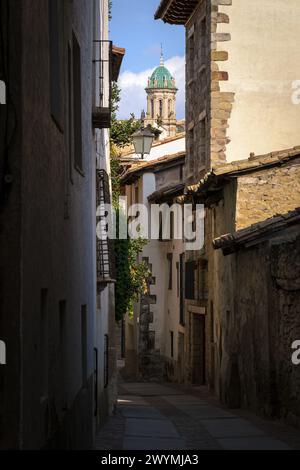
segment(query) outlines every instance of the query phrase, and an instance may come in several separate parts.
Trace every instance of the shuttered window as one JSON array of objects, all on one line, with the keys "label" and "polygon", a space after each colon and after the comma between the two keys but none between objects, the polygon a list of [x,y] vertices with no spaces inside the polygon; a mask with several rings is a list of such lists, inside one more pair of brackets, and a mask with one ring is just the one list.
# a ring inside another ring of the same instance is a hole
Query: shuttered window
[{"label": "shuttered window", "polygon": [[83,172],[82,142],[82,111],[81,104],[82,100],[81,77],[81,51],[79,43],[73,31],[73,110],[74,142],[74,159],[75,167],[79,172]]},{"label": "shuttered window", "polygon": [[60,130],[63,130],[63,114],[62,91],[62,85],[63,81],[62,74],[61,47],[62,40],[61,35],[61,15],[59,9],[59,0],[49,0],[48,4],[49,6],[49,45],[50,79],[50,101],[51,115]]},{"label": "shuttered window", "polygon": [[195,298],[195,265],[194,261],[190,261],[185,263],[185,298],[190,300],[194,300]]},{"label": "shuttered window", "polygon": [[172,290],[173,278],[173,256],[170,252],[168,255],[167,253],[168,269],[168,290]]}]

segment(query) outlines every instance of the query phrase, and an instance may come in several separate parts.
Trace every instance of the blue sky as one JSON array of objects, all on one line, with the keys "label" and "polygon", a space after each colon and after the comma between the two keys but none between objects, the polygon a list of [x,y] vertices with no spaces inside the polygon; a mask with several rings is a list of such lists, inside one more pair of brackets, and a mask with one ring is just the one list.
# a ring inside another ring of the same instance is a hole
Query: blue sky
[{"label": "blue sky", "polygon": [[147,83],[147,78],[154,68],[159,65],[160,51],[160,46],[162,42],[166,64],[175,77],[179,89],[177,103],[177,114],[179,119],[184,117],[184,55],[185,47],[184,28],[180,26],[171,26],[164,23],[160,20],[154,20],[154,13],[161,0],[113,0],[112,19],[110,26],[110,35],[115,45],[126,48],[126,53],[123,63],[119,82],[122,90],[122,99],[120,104],[119,117],[124,118],[129,117],[130,112],[134,112],[138,116],[142,109],[146,107],[146,96],[144,89]]}]

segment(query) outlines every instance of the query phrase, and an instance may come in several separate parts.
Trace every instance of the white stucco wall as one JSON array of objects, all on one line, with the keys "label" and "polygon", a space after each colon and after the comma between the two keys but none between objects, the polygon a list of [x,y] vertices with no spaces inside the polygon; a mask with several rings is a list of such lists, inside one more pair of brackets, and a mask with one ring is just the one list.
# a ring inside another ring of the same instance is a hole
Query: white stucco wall
[{"label": "white stucco wall", "polygon": [[292,104],[293,82],[300,79],[299,41],[300,7],[300,0],[233,0],[231,6],[219,6],[220,11],[230,15],[230,24],[218,24],[218,33],[231,33],[231,41],[218,42],[218,49],[229,51],[229,60],[219,63],[220,70],[228,72],[230,80],[221,82],[221,91],[236,93],[231,117],[229,123],[228,135],[231,141],[227,146],[227,161],[248,158],[251,151],[257,155],[298,145],[300,141],[300,105]]},{"label": "white stucco wall", "polygon": [[[95,325],[94,344],[98,351],[98,404],[101,421],[105,417],[106,413],[112,411],[113,405],[116,399],[116,390],[113,379],[107,391],[107,395],[105,400],[103,399],[104,387],[104,337],[108,334],[109,342],[109,348],[114,347],[114,306],[114,284],[109,284],[97,295]],[[97,169],[104,169],[110,176],[110,154],[109,129],[96,129],[95,134],[96,147],[95,156]],[[105,40],[109,40],[108,4],[108,0],[95,0],[97,12],[95,16],[99,15],[101,23],[96,25],[95,38]],[[104,85],[104,93],[108,96],[109,90],[109,78],[108,69],[105,70],[106,78]],[[100,87],[99,80],[99,74],[97,69],[95,75],[96,85],[96,106],[98,102],[98,91]]]},{"label": "white stucco wall", "polygon": [[[150,161],[166,155],[171,155],[176,153],[185,151],[185,136],[175,140],[168,141],[164,143],[158,145],[154,143],[151,150],[150,155],[145,155],[144,159],[147,161],[149,160]],[[129,155],[126,156],[126,158],[130,157],[131,158],[135,158],[139,159],[141,155],[134,154]]]}]

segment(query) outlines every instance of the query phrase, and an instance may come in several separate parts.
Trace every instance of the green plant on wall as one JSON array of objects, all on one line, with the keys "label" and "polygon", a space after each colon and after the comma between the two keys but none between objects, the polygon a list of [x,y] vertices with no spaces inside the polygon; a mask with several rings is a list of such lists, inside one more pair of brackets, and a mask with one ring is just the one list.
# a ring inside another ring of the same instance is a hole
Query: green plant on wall
[{"label": "green plant on wall", "polygon": [[[138,262],[138,258],[147,242],[147,241],[141,238],[135,239],[115,239],[116,278],[115,295],[115,304],[116,320],[120,321],[126,313],[132,316],[134,303],[140,295],[147,292],[148,279],[150,275],[147,264],[144,261]],[[116,84],[113,84],[112,121],[110,140],[111,148],[111,173],[113,204],[117,214],[117,222],[121,216],[119,204],[119,197],[121,193],[120,179],[122,171],[122,166],[120,165],[119,152],[121,148],[131,143],[131,137],[135,130],[140,127],[140,121],[137,121],[133,115],[127,120],[118,121],[116,116],[120,99],[120,90]]]}]

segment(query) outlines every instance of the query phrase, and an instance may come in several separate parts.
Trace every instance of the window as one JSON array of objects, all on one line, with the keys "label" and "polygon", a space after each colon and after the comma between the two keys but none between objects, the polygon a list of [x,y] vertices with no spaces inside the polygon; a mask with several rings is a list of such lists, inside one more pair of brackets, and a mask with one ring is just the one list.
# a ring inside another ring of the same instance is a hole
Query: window
[{"label": "window", "polygon": [[162,213],[160,210],[159,215],[159,241],[163,241],[163,222]]},{"label": "window", "polygon": [[185,285],[184,281],[185,277],[185,268],[184,270],[185,264],[185,254],[183,253],[181,254],[180,255],[180,302],[180,318],[179,320],[181,325],[185,325],[185,312],[184,307]]},{"label": "window", "polygon": [[184,166],[182,165],[180,165],[179,170],[179,180],[182,181],[183,179],[183,172]]},{"label": "window", "polygon": [[201,21],[200,28],[200,65],[204,65],[206,62],[207,46],[206,48],[207,40],[207,25],[206,18],[205,18]]},{"label": "window", "polygon": [[206,118],[204,118],[200,121],[199,126],[199,159],[200,165],[205,165],[206,163]]},{"label": "window", "polygon": [[215,339],[214,332],[214,326],[215,328],[214,321],[214,306],[212,301],[210,304],[210,339],[211,343],[214,343]]},{"label": "window", "polygon": [[189,300],[194,300],[195,298],[195,265],[194,261],[190,261],[185,263],[185,298]]},{"label": "window", "polygon": [[72,85],[72,49],[70,44],[68,44],[68,135],[68,139],[69,147],[68,151],[69,163],[68,161],[69,177],[70,181],[73,182],[72,168],[73,164],[73,101],[72,96],[73,98]]},{"label": "window", "polygon": [[70,214],[70,183],[73,183],[72,167],[73,165],[73,124],[72,101],[72,51],[71,46],[72,45],[68,44],[68,88],[67,92],[68,96],[68,127],[67,125],[68,133],[68,150],[65,155],[65,190],[64,213],[64,218],[69,220]]},{"label": "window", "polygon": [[193,79],[194,77],[194,69],[195,51],[195,37],[193,33],[189,38],[188,43],[188,48],[189,66],[189,80]]},{"label": "window", "polygon": [[170,118],[172,114],[172,101],[170,98],[168,101],[168,117]]},{"label": "window", "polygon": [[81,308],[81,344],[82,366],[82,386],[84,389],[87,385],[87,308],[84,304]]},{"label": "window", "polygon": [[168,255],[167,253],[168,270],[168,289],[171,290],[172,290],[172,276],[173,260],[173,256],[170,252]]},{"label": "window", "polygon": [[60,26],[61,16],[59,10],[59,0],[49,0],[48,4],[49,6],[49,51],[50,73],[50,103],[51,115],[60,130],[63,131],[63,114],[62,91],[62,85],[63,81],[62,76],[61,49],[61,36],[60,32],[61,28]]},{"label": "window", "polygon": [[73,121],[74,143],[74,159],[75,167],[79,172],[83,173],[82,146],[82,114],[81,103],[82,99],[81,96],[82,92],[81,87],[81,52],[80,45],[73,31]]},{"label": "window", "polygon": [[173,210],[170,214],[170,239],[173,240],[174,238],[174,222],[175,224],[174,217],[174,213]]},{"label": "window", "polygon": [[162,119],[163,115],[163,101],[161,100],[159,100],[159,115]]},{"label": "window", "polygon": [[93,67],[93,73],[95,81],[95,85],[94,89],[95,93],[94,98],[94,103],[92,117],[92,122],[93,128],[99,129],[110,128],[111,126],[112,100],[112,82],[116,80],[116,71],[113,63],[117,64],[118,60],[116,56],[113,53],[112,42],[108,40],[94,40]]},{"label": "window", "polygon": [[6,365],[6,345],[4,341],[0,340],[0,365]]},{"label": "window", "polygon": [[188,133],[188,151],[189,149],[188,156],[189,168],[190,174],[193,174],[194,170],[194,129],[191,129]]},{"label": "window", "polygon": [[174,356],[174,335],[173,331],[170,331],[170,352],[172,359]]},{"label": "window", "polygon": [[207,261],[202,259],[198,261],[197,272],[197,278],[196,285],[197,291],[195,297],[198,300],[205,300],[206,298],[206,286],[207,266]]},{"label": "window", "polygon": [[151,99],[151,117],[154,118],[154,101],[155,100]]},{"label": "window", "polygon": [[5,105],[6,103],[6,83],[2,80],[0,80],[0,105]]}]

